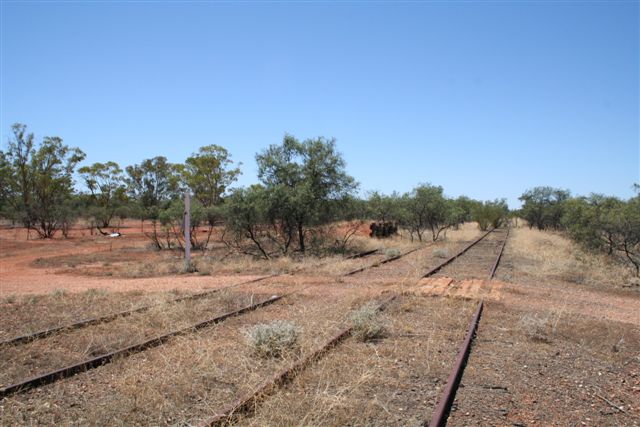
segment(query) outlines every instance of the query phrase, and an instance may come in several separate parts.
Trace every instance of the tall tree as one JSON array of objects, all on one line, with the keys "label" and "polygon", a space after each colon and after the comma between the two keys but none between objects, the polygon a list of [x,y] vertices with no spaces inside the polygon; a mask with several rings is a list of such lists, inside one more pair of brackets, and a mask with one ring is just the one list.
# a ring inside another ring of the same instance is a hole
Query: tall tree
[{"label": "tall tree", "polygon": [[76,165],[86,157],[81,150],[64,145],[60,137],[45,137],[39,146],[35,148],[33,134],[27,134],[25,125],[15,123],[12,127],[13,137],[9,142],[7,152],[2,154],[2,178],[6,183],[6,188],[2,191],[13,206],[18,218],[27,228],[36,230],[41,238],[51,238],[70,218],[69,208],[73,192],[73,175]]},{"label": "tall tree", "polygon": [[122,207],[126,202],[126,190],[124,174],[118,164],[112,161],[104,163],[95,163],[90,166],[81,167],[78,171],[83,179],[88,190],[92,207],[91,212],[95,218],[102,227],[108,227],[118,209]]},{"label": "tall tree", "polygon": [[455,219],[451,212],[452,205],[450,201],[444,197],[442,186],[436,186],[428,184],[421,184],[412,190],[412,192],[403,195],[403,199],[406,211],[405,224],[413,237],[414,232],[421,242],[426,229],[431,232],[431,237],[433,241],[437,240],[441,232],[452,226]]},{"label": "tall tree", "polygon": [[139,202],[143,209],[145,218],[152,219],[157,219],[159,214],[160,209],[167,207],[172,198],[178,194],[179,188],[179,181],[178,168],[173,164],[168,162],[166,158],[162,156],[158,156],[153,158],[142,161],[140,165],[127,166],[126,171],[128,176],[126,180],[130,196]]},{"label": "tall tree", "polygon": [[521,210],[524,219],[528,221],[530,228],[535,227],[541,230],[550,228],[558,230],[561,226],[561,221],[563,213],[563,203],[570,198],[570,191],[549,187],[537,187],[528,190],[519,198],[523,203]]},{"label": "tall tree", "polygon": [[232,168],[233,163],[227,150],[217,145],[207,145],[199,149],[198,153],[193,154],[187,158],[181,172],[186,186],[189,187],[195,198],[205,207],[210,207],[220,204],[222,196],[230,185],[236,181],[241,172],[238,167]]},{"label": "tall tree", "polygon": [[354,179],[346,173],[346,164],[340,153],[336,151],[335,140],[321,137],[300,142],[291,135],[285,135],[281,145],[272,145],[256,156],[258,167],[258,175],[263,184],[271,202],[267,212],[272,222],[283,227],[285,239],[290,242],[295,238],[300,252],[304,253],[306,249],[305,233],[309,227],[327,222],[330,218],[331,202],[349,196],[357,186]]}]

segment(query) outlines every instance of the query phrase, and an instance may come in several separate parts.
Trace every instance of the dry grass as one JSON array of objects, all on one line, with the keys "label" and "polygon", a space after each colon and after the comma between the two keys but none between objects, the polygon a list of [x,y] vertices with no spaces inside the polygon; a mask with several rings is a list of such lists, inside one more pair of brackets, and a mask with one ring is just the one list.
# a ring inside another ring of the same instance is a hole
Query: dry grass
[{"label": "dry grass", "polygon": [[212,297],[166,304],[167,296],[157,295],[156,306],[142,313],[137,313],[105,323],[65,332],[22,345],[0,348],[0,383],[5,384],[61,367],[125,347],[173,330],[181,329],[208,318],[248,305],[252,302],[268,298],[270,296],[251,293],[235,293],[226,291],[210,296]]},{"label": "dry grass", "polygon": [[243,332],[248,343],[253,349],[254,353],[260,357],[281,357],[285,353],[294,351],[299,349],[298,342],[299,328],[291,322],[277,320],[269,323],[254,325],[250,328],[246,328]]},{"label": "dry grass", "polygon": [[[546,280],[551,279],[583,285],[618,287],[629,282],[631,278],[629,271],[614,262],[609,258],[603,255],[586,253],[577,245],[565,237],[557,233],[520,227],[512,230],[505,250],[509,257],[513,257],[513,263],[518,272],[522,272],[537,280]],[[503,279],[509,280],[510,276]]]},{"label": "dry grass", "polygon": [[[101,277],[126,278],[144,278],[176,275],[185,273],[182,251],[156,251],[140,245],[138,240],[138,245],[115,248],[111,251],[101,247],[89,253],[76,253],[53,256],[43,255],[32,262],[33,267],[46,268],[55,268],[57,273]],[[192,262],[196,275],[260,274],[287,274],[303,271],[318,271],[324,274],[335,276],[360,267],[370,260],[377,261],[375,256],[364,259],[348,260],[343,255],[335,254],[309,255],[302,257],[296,254],[265,260],[246,255],[230,253],[227,249],[219,245],[205,252],[195,251],[192,255]],[[380,252],[378,257],[382,259],[395,256],[425,244],[431,244],[427,235],[423,243],[411,240],[406,232],[401,232],[399,235],[384,239],[371,238],[361,233],[356,235],[351,239],[346,256],[376,249]],[[460,226],[458,230],[448,230],[437,244],[449,245],[470,240],[480,234],[474,222]],[[94,245],[101,239],[92,239]]]},{"label": "dry grass", "polygon": [[384,338],[373,342],[363,342],[356,339],[350,339],[341,344],[315,364],[309,367],[284,388],[260,403],[254,416],[241,417],[233,425],[266,426],[299,425],[312,426],[373,425],[417,425],[426,419],[442,388],[455,355],[458,342],[463,336],[473,305],[466,302],[407,296],[394,303],[384,312],[388,323],[388,332]]},{"label": "dry grass", "polygon": [[[464,386],[459,389],[456,398],[457,408],[449,419],[451,425],[504,425],[506,420],[511,425],[595,425],[599,426],[636,425],[640,415],[640,407],[637,403],[637,373],[640,368],[640,330],[633,325],[548,310],[541,303],[528,305],[521,310],[502,303],[487,303],[477,339],[462,381]],[[623,406],[629,415],[613,409],[597,395]]]},{"label": "dry grass", "polygon": [[382,338],[385,332],[385,327],[384,323],[381,319],[381,314],[376,304],[369,303],[351,313],[352,331],[352,335],[357,339],[364,342],[376,339]]},{"label": "dry grass", "polygon": [[468,222],[459,226],[458,229],[451,229],[447,230],[443,237],[443,240],[447,240],[453,242],[466,242],[471,241],[475,239],[480,236],[483,232],[479,229],[477,223],[473,222]]},{"label": "dry grass", "polygon": [[[59,425],[75,424],[92,425],[107,423],[121,425],[178,425],[191,424],[214,413],[224,405],[247,392],[275,371],[294,362],[290,359],[299,357],[296,352],[283,358],[256,358],[252,347],[245,343],[242,331],[250,326],[282,320],[297,324],[300,329],[299,342],[302,355],[314,348],[333,334],[345,323],[344,315],[356,301],[352,298],[324,299],[295,296],[284,301],[227,321],[217,326],[175,338],[163,346],[120,360],[84,375],[79,375],[32,393],[15,395],[3,402],[1,416],[4,424],[29,424],[34,422]],[[108,382],[108,394],[104,387]]]},{"label": "dry grass", "polygon": [[97,288],[80,293],[70,293],[63,289],[57,289],[45,295],[6,295],[0,305],[3,320],[0,324],[0,340],[4,340],[21,335],[29,334],[42,330],[60,326],[75,322],[82,319],[91,318],[148,305],[159,303],[175,298],[175,294],[165,293],[144,293],[140,291],[132,291],[121,293],[111,293],[104,289]]}]

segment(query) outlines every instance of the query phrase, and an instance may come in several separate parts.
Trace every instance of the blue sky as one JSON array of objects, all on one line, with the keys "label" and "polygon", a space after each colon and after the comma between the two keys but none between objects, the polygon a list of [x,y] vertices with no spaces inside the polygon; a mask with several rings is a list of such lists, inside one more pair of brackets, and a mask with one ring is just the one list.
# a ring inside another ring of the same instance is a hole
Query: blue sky
[{"label": "blue sky", "polygon": [[228,148],[234,160],[244,162],[239,186],[257,182],[254,154],[290,133],[299,138],[335,137],[352,175],[361,183],[361,190],[408,191],[421,181],[442,185],[449,196],[467,195],[479,199],[506,197],[513,208],[521,192],[538,184],[567,188],[578,195],[599,192],[629,198],[633,182],[640,182],[639,102],[640,12],[638,2],[304,2],[237,3],[185,2],[1,2],[1,90],[0,135],[4,149],[14,122],[26,123],[38,138],[55,135],[87,152],[86,163],[113,160],[124,166],[161,154],[179,163],[201,146],[214,143]]}]

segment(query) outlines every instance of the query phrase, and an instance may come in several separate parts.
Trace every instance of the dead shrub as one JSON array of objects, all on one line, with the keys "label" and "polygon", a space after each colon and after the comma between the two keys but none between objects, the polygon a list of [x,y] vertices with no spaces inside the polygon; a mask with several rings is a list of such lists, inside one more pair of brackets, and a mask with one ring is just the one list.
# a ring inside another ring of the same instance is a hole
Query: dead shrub
[{"label": "dead shrub", "polygon": [[353,330],[353,335],[359,340],[365,342],[383,337],[385,332],[385,326],[378,316],[379,308],[374,304],[370,303],[365,305],[352,313],[351,319]]},{"label": "dead shrub", "polygon": [[299,348],[298,337],[300,332],[298,327],[291,322],[278,320],[265,324],[259,324],[247,329],[243,331],[249,345],[258,356],[266,358],[275,357],[281,357],[285,352],[295,350]]}]

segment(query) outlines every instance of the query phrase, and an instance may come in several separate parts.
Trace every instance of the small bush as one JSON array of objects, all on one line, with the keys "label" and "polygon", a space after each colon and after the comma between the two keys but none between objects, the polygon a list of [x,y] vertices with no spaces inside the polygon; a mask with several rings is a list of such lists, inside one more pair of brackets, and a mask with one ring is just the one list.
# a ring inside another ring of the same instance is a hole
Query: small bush
[{"label": "small bush", "polygon": [[534,342],[549,343],[551,342],[554,329],[551,324],[550,318],[546,317],[539,317],[536,315],[525,315],[520,321],[520,325],[524,331],[529,340]]},{"label": "small bush", "polygon": [[266,324],[259,324],[245,330],[244,333],[248,343],[259,357],[281,357],[287,350],[295,350],[298,346],[298,340],[299,330],[293,323],[286,321],[276,321]]},{"label": "small bush", "polygon": [[449,257],[449,253],[447,249],[443,248],[437,248],[433,250],[433,256],[437,258],[445,258],[445,259]]},{"label": "small bush", "polygon": [[386,259],[395,257],[401,254],[400,250],[393,248],[391,249],[387,249],[385,252]]},{"label": "small bush", "polygon": [[351,314],[351,319],[353,330],[353,335],[358,339],[363,342],[382,337],[385,331],[385,328],[378,316],[378,307],[374,304],[367,304]]},{"label": "small bush", "polygon": [[54,297],[62,297],[66,295],[67,291],[64,289],[56,289],[52,291],[51,294]]}]

